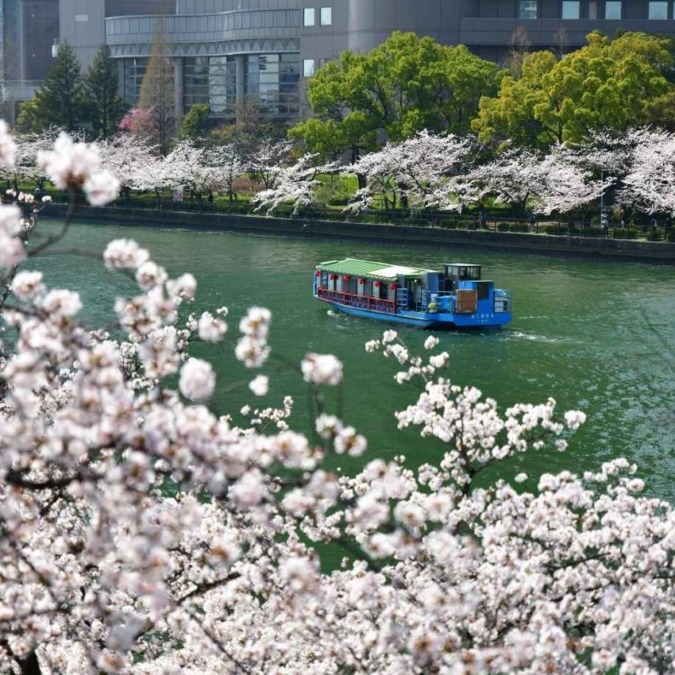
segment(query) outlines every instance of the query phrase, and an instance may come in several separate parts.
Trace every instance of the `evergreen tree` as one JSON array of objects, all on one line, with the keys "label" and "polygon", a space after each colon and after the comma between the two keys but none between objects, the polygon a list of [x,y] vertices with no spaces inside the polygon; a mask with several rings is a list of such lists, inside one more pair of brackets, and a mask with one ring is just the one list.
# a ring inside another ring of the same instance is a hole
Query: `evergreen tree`
[{"label": "evergreen tree", "polygon": [[59,45],[57,56],[45,78],[43,86],[35,95],[33,109],[34,115],[32,123],[33,127],[30,131],[39,131],[50,126],[55,126],[68,131],[78,131],[82,126],[84,109],[83,102],[83,85],[80,64],[73,48],[66,42]]},{"label": "evergreen tree", "polygon": [[97,138],[106,139],[113,135],[118,124],[128,109],[128,105],[122,100],[118,93],[119,83],[115,61],[111,59],[108,45],[103,45],[99,50],[90,69],[85,76],[84,85],[85,105],[88,112],[93,134]]},{"label": "evergreen tree", "polygon": [[184,117],[181,123],[178,136],[182,140],[186,140],[197,141],[203,138],[208,130],[209,116],[209,107],[207,104],[199,103],[193,105]]}]

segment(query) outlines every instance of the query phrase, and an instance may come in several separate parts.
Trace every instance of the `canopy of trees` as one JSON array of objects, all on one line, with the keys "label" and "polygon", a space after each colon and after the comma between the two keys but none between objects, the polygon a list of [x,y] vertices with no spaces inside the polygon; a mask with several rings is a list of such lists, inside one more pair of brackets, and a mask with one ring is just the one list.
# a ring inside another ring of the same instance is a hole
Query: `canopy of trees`
[{"label": "canopy of trees", "polygon": [[95,138],[108,138],[116,133],[118,124],[128,107],[118,95],[118,82],[117,69],[105,45],[99,50],[89,71],[83,77],[78,59],[72,47],[66,42],[59,46],[57,55],[41,88],[32,99],[22,104],[16,126],[20,131],[37,133],[53,127],[72,132],[85,130]]},{"label": "canopy of trees", "polygon": [[642,33],[626,33],[612,40],[596,32],[589,35],[587,46],[558,59],[550,52],[535,52],[524,57],[521,77],[509,74],[502,79],[498,95],[481,99],[479,115],[472,125],[482,141],[501,142],[507,140],[519,145],[542,147],[565,141],[577,142],[602,129],[621,131],[656,120],[668,95],[672,95],[673,86],[668,79],[674,62],[669,39]]},{"label": "canopy of trees", "polygon": [[476,114],[480,97],[497,92],[498,70],[496,65],[472,55],[465,46],[450,47],[442,46],[429,37],[420,38],[413,34],[396,32],[389,39],[366,55],[345,51],[338,62],[329,62],[310,80],[308,94],[313,116],[291,130],[294,137],[302,138],[308,150],[327,157],[350,149],[355,160],[361,151],[377,150],[382,139],[398,141],[412,136],[419,131],[462,133],[469,130],[471,120]]}]

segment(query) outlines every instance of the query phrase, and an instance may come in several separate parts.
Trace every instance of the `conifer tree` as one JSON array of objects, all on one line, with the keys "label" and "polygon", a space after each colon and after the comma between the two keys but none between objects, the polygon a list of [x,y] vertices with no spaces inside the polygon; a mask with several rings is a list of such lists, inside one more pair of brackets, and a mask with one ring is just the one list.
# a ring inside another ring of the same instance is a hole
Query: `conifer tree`
[{"label": "conifer tree", "polygon": [[116,69],[116,65],[111,57],[108,45],[103,45],[99,50],[84,80],[84,90],[86,106],[92,126],[93,135],[97,138],[106,139],[113,135],[119,122],[127,111],[128,107],[119,95],[119,80]]},{"label": "conifer tree", "polygon": [[54,125],[67,131],[77,131],[82,127],[84,107],[83,102],[83,83],[80,64],[74,50],[67,42],[59,44],[58,53],[52,65],[45,78],[43,86],[29,103],[33,113],[31,122],[32,128],[24,131],[38,131]]}]

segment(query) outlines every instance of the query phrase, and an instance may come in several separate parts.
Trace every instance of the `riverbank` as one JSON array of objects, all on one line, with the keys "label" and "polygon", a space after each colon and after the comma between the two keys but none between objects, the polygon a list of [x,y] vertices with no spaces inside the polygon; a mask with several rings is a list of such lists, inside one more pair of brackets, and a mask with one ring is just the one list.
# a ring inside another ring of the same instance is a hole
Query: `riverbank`
[{"label": "riverbank", "polygon": [[[75,220],[85,222],[102,222],[113,225],[135,225],[151,228],[165,228],[212,232],[225,231],[277,236],[387,242],[397,245],[424,245],[512,251],[517,253],[647,262],[675,265],[675,243],[596,238],[558,235],[532,234],[395,225],[367,224],[345,221],[326,221],[269,217],[153,210],[116,207],[101,208],[80,206]],[[42,214],[46,217],[61,218],[65,216],[67,205],[51,204]]]}]

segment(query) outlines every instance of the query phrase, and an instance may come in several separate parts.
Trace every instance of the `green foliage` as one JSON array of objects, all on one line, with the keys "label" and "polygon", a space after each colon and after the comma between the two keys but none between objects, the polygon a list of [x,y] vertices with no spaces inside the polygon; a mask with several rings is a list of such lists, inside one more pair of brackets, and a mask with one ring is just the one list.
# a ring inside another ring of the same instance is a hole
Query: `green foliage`
[{"label": "green foliage", "polygon": [[614,239],[637,239],[639,234],[637,229],[633,227],[629,227],[625,228],[614,228],[612,234]]},{"label": "green foliage", "polygon": [[208,125],[210,109],[208,105],[202,103],[193,105],[182,120],[178,135],[178,139],[188,139],[194,141],[204,137],[208,129]]},{"label": "green foliage", "polygon": [[316,201],[330,206],[346,206],[358,188],[356,176],[343,176],[334,174],[326,175],[317,175],[317,179],[320,183],[315,190]]},{"label": "green foliage", "polygon": [[232,143],[240,157],[251,158],[260,152],[262,148],[268,147],[278,141],[285,139],[287,132],[287,127],[284,122],[270,118],[261,108],[258,99],[248,97],[237,104],[234,117],[235,121],[218,126],[210,131],[208,137],[209,143],[218,144]]},{"label": "green foliage", "polygon": [[480,97],[497,91],[498,70],[496,65],[472,55],[465,46],[450,47],[441,45],[429,37],[420,38],[412,33],[394,32],[390,38],[367,54],[356,54],[350,51],[343,52],[339,61],[326,63],[309,82],[308,99],[314,116],[291,129],[292,137],[303,139],[307,149],[324,157],[336,156],[348,149],[355,159],[361,152],[376,150],[382,141],[398,141],[411,137],[420,131],[466,133],[478,108]]},{"label": "green foliage", "polygon": [[503,78],[497,97],[486,97],[481,100],[479,114],[471,125],[483,142],[499,143],[510,139],[519,146],[546,147],[557,142],[581,142],[594,130],[609,129],[621,131],[653,121],[672,105],[673,85],[667,80],[674,63],[668,39],[637,32],[625,33],[612,40],[595,31],[587,37],[588,45],[559,59],[549,52],[535,52],[524,57],[522,76],[518,78],[511,73]]},{"label": "green foliage", "polygon": [[50,126],[58,127],[68,131],[80,130],[84,121],[85,110],[83,92],[83,83],[79,61],[72,47],[66,42],[59,45],[57,56],[46,76],[42,87],[31,100],[21,106],[18,127],[22,132],[39,132]]},{"label": "green foliage", "polygon": [[42,127],[40,120],[40,112],[36,96],[20,104],[16,124],[17,131],[24,133],[30,133],[36,130],[40,130]]},{"label": "green foliage", "polygon": [[88,118],[92,126],[92,132],[95,138],[107,139],[115,134],[118,124],[130,107],[118,95],[118,82],[117,67],[110,55],[108,45],[103,45],[97,53],[91,67],[84,78],[84,104],[88,114]]},{"label": "green foliage", "polygon": [[647,234],[647,241],[662,241],[666,239],[666,234],[663,228],[650,228]]}]

